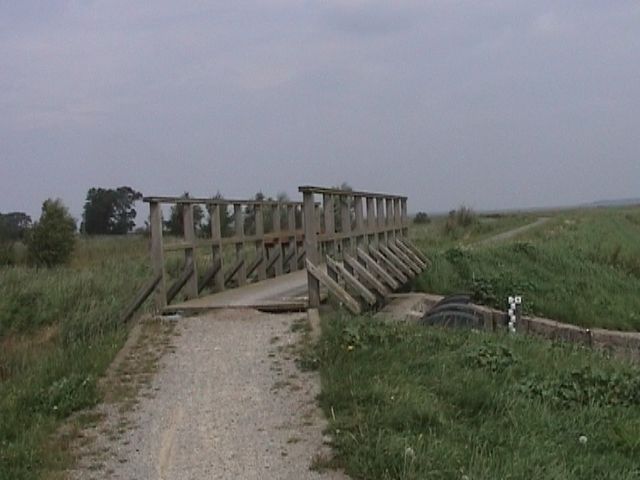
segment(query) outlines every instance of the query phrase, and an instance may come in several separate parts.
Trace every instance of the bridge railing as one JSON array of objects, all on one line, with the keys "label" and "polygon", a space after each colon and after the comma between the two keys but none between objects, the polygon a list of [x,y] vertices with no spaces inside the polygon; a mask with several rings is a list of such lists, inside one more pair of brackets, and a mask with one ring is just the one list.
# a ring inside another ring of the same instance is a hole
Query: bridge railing
[{"label": "bridge railing", "polygon": [[[147,197],[143,200],[150,205],[151,252],[156,309],[160,311],[165,307],[184,289],[187,299],[195,299],[207,288],[214,292],[223,290],[231,284],[239,286],[303,268],[304,253],[302,202],[283,201],[232,200],[209,198],[167,197]],[[163,207],[178,209],[182,218],[182,238],[167,236],[163,216]],[[177,276],[167,275],[167,257],[181,251],[184,257]],[[197,211],[208,213],[204,228],[196,222]]]},{"label": "bridge railing", "polygon": [[365,303],[376,304],[391,291],[396,289],[426,267],[426,259],[406,240],[409,224],[407,209],[407,197],[403,196],[306,186],[298,188],[303,195],[305,226],[305,244],[309,291],[309,308],[317,308],[320,303],[320,283],[326,287],[355,313],[360,312],[360,302],[355,297],[363,299]]}]

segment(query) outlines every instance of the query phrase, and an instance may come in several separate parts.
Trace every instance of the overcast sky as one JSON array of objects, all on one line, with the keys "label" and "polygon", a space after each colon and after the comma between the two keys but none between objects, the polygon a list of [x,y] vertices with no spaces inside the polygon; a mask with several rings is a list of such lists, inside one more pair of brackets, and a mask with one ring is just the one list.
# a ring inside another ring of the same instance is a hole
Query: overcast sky
[{"label": "overcast sky", "polygon": [[59,196],[79,218],[88,188],[129,185],[147,195],[175,195],[210,196],[219,191],[228,198],[249,198],[259,190],[270,196],[282,191],[298,199],[298,185],[332,186],[346,181],[356,189],[408,195],[410,211],[442,211],[464,204],[477,209],[529,208],[573,204],[607,198],[640,197],[640,1],[571,0],[396,0],[392,1],[196,0],[0,0],[0,212],[25,211],[37,219],[43,199]]}]

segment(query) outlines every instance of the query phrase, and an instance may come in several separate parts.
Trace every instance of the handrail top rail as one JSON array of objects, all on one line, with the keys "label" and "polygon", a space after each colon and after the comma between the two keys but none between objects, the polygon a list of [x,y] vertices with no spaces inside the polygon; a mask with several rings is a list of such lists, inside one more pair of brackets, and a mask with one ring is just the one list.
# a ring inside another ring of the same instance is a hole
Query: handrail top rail
[{"label": "handrail top rail", "polygon": [[334,188],[330,188],[311,186],[301,186],[297,189],[302,193],[324,194],[359,197],[366,197],[377,198],[392,199],[407,200],[407,196],[396,195],[379,193],[358,191],[345,190]]},{"label": "handrail top rail", "polygon": [[158,197],[144,197],[142,202],[149,203],[174,204],[197,204],[220,205],[234,205],[238,204],[255,206],[256,205],[279,206],[303,206],[303,202],[295,201],[288,201],[266,200],[261,201],[257,200],[245,200],[227,199],[207,198],[185,197],[169,197],[162,196]]}]

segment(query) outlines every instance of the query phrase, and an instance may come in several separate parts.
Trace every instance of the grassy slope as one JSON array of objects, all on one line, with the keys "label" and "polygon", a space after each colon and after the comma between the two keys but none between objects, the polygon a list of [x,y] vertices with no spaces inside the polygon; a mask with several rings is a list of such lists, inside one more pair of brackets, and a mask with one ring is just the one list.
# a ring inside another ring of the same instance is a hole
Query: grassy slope
[{"label": "grassy slope", "polygon": [[[640,477],[640,442],[636,434],[640,428],[640,371],[636,368],[613,363],[600,353],[529,338],[418,327],[380,325],[367,318],[357,319],[332,318],[323,320],[323,336],[317,352],[323,382],[322,405],[331,421],[329,429],[333,437],[336,456],[333,466],[342,466],[353,478],[380,479],[532,479],[627,479]],[[584,434],[586,443],[579,441]]]},{"label": "grassy slope", "polygon": [[416,289],[444,294],[462,290],[474,292],[479,302],[505,309],[507,296],[517,294],[524,296],[526,311],[574,324],[626,330],[640,330],[640,211],[637,207],[615,209],[580,210],[555,214],[549,222],[540,228],[524,233],[519,239],[494,245],[478,247],[441,241],[438,246],[425,249],[434,264],[417,280]]},{"label": "grassy slope", "polygon": [[64,447],[50,442],[50,435],[71,412],[94,404],[100,399],[96,383],[126,339],[127,329],[117,323],[118,315],[150,273],[146,258],[146,241],[139,239],[94,239],[81,241],[70,267],[48,270],[36,270],[23,267],[0,269],[0,442],[0,478],[15,479],[50,478],[52,469],[65,460]]}]

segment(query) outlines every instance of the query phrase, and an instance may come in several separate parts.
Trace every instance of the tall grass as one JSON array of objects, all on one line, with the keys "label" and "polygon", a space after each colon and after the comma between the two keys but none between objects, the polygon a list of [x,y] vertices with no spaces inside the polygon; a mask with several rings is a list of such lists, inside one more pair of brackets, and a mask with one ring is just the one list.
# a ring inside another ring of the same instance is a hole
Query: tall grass
[{"label": "tall grass", "polygon": [[581,326],[640,331],[640,230],[638,208],[617,209],[573,211],[554,215],[551,221],[539,228],[525,233],[515,240],[494,245],[472,246],[455,245],[442,248],[430,248],[426,250],[433,263],[417,280],[415,287],[420,290],[443,294],[464,290],[474,292],[477,301],[505,310],[507,297],[514,294],[524,296],[525,311]]},{"label": "tall grass", "polygon": [[380,324],[369,318],[333,318],[322,319],[322,339],[314,352],[322,379],[321,405],[330,421],[329,432],[333,438],[335,458],[328,466],[344,468],[353,478],[382,479],[563,479],[631,479],[640,476],[640,443],[636,434],[640,426],[640,370],[635,367],[613,363],[603,353],[525,337],[401,325]]},{"label": "tall grass", "polygon": [[135,292],[151,274],[147,258],[147,241],[139,238],[100,239],[82,239],[69,268],[37,269],[19,266],[0,269],[0,479],[26,479],[49,478],[65,457],[64,449],[52,448],[50,437],[62,420],[72,412],[95,404],[100,398],[97,382],[126,338],[128,327],[120,323],[120,314]]}]

